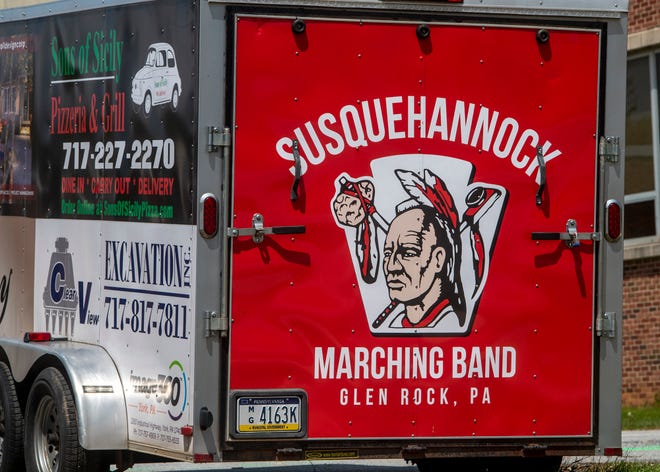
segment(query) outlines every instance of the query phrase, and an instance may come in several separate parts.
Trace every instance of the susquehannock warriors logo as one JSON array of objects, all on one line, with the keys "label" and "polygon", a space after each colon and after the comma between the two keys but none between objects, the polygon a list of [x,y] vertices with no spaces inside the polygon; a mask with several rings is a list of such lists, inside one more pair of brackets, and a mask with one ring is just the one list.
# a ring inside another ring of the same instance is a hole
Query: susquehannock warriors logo
[{"label": "susquehannock warriors logo", "polygon": [[335,195],[330,205],[337,224],[344,228],[371,331],[377,335],[465,335],[469,332],[488,274],[491,258],[507,198],[507,191],[499,186],[473,181],[474,167],[469,162],[442,156],[418,155],[403,155],[383,158],[371,162],[372,176],[352,177],[344,173],[335,180]]}]

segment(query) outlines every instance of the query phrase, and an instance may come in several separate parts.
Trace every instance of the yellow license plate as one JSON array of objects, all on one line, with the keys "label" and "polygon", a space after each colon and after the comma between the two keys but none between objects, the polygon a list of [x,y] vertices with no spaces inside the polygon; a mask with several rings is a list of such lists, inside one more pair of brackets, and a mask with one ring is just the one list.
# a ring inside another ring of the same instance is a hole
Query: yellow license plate
[{"label": "yellow license plate", "polygon": [[295,432],[301,431],[301,398],[294,396],[285,396],[281,397],[242,397],[237,399],[237,433],[262,433]]}]

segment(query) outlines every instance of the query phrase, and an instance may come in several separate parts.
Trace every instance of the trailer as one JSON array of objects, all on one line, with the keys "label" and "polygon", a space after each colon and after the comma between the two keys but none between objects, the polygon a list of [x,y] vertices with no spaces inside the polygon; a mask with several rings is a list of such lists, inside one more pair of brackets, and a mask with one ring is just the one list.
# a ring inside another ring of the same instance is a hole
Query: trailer
[{"label": "trailer", "polygon": [[557,470],[563,455],[622,455],[620,434],[625,92],[627,1],[602,0],[525,1],[521,0],[244,0],[60,1],[0,12],[0,156],[0,472],[23,470],[46,472],[126,470],[138,462],[165,458],[188,462],[402,458],[426,470],[455,465],[494,470]]}]

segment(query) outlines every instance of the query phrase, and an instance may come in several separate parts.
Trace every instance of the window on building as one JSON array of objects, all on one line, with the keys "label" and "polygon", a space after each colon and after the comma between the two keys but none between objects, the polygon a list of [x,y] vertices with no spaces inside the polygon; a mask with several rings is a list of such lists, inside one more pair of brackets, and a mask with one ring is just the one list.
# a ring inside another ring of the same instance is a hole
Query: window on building
[{"label": "window on building", "polygon": [[656,238],[660,233],[660,201],[659,197],[660,179],[660,120],[658,92],[660,72],[660,51],[656,51],[642,55],[632,57],[628,62],[627,81],[625,192],[625,238],[629,239]]}]

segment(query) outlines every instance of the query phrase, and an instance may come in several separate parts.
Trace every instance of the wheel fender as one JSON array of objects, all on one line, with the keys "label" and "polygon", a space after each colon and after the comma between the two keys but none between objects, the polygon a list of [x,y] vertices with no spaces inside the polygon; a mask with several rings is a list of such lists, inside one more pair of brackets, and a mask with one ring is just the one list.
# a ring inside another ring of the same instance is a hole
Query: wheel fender
[{"label": "wheel fender", "polygon": [[[16,381],[20,382],[25,379],[36,366],[40,365],[44,368],[59,363],[63,368],[74,396],[78,418],[79,440],[81,446],[88,450],[119,450],[128,448],[128,426],[126,401],[120,376],[115,364],[107,351],[100,346],[66,341],[55,341],[47,343],[26,343],[16,340],[2,340],[0,346],[4,350]],[[53,362],[52,358],[56,358],[60,362]]]}]

